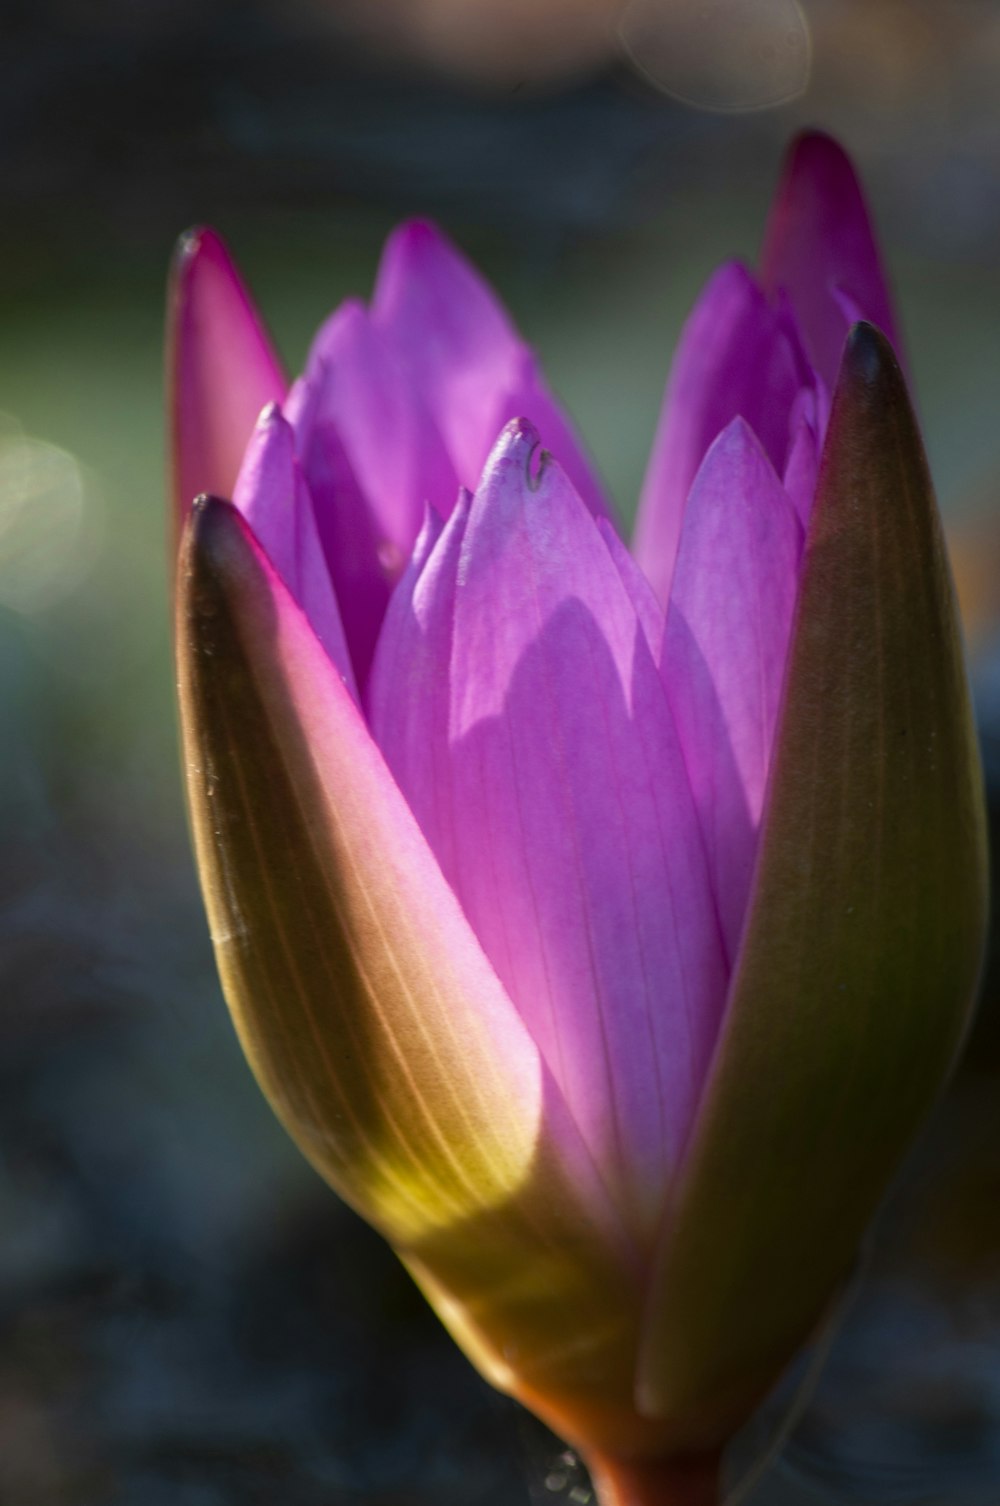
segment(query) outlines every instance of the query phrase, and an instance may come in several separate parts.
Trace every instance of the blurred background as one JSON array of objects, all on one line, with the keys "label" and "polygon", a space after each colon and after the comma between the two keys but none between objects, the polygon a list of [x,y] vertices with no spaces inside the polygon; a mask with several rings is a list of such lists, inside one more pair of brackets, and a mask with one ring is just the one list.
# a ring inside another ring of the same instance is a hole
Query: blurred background
[{"label": "blurred background", "polygon": [[[432,213],[487,270],[577,421],[626,519],[632,513],[679,324],[703,280],[726,255],[754,257],[785,141],[802,124],[839,134],[864,172],[902,311],[933,468],[954,543],[991,789],[1000,803],[1000,13],[993,0],[254,0],[6,0],[0,11],[0,1398],[0,1506],[530,1506],[592,1499],[583,1472],[543,1430],[479,1382],[389,1253],[315,1178],[273,1122],[240,1057],[219,992],[187,845],[176,754],[166,584],[161,358],[163,279],[174,239],[191,222],[211,221],[230,239],[292,372],[322,317],[347,293],[367,293],[384,233],[404,214]],[[1000,991],[992,971],[965,1065],[875,1229],[856,1294],[823,1376],[781,1460],[754,1489],[753,1506],[883,1502],[993,1506],[1000,1497]],[[748,1458],[769,1433],[765,1414],[741,1445]]]}]

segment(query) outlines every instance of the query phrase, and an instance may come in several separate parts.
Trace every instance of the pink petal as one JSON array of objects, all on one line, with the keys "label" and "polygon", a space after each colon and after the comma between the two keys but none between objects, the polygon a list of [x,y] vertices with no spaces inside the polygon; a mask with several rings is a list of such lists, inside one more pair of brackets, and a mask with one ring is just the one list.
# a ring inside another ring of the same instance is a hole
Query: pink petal
[{"label": "pink petal", "polygon": [[[784,288],[790,297],[802,330],[808,354],[829,389],[833,389],[849,324],[860,316],[878,326],[899,350],[897,326],[868,207],[850,159],[834,139],[814,131],[800,136],[789,151],[768,223],[761,260],[761,281],[771,297]],[[844,307],[856,310],[849,319]]]},{"label": "pink petal", "polygon": [[287,386],[281,367],[247,290],[223,241],[213,230],[201,228],[181,239],[172,269],[168,301],[168,382],[172,416],[172,485],[178,533],[195,497],[203,492],[231,498],[244,451],[262,408],[269,402],[283,402]]},{"label": "pink petal", "polygon": [[430,510],[412,557],[393,594],[380,635],[368,690],[369,718],[372,731],[446,877],[455,884],[455,837],[449,786],[450,777],[448,744],[449,672],[459,555],[471,498],[464,492],[446,525]]},{"label": "pink petal", "polygon": [[977,988],[988,916],[986,842],[981,771],[944,542],[917,425],[887,338],[862,324],[850,335],[833,406],[805,555],[753,893],[718,1050],[647,1288],[649,1304],[636,1377],[637,1400],[645,1415],[740,1423],[747,1409],[808,1338],[858,1264],[858,1244],[878,1202],[956,1058]]},{"label": "pink petal", "polygon": [[405,555],[399,546],[380,536],[374,516],[356,478],[337,425],[326,411],[323,369],[319,368],[294,383],[285,410],[295,432],[297,454],[315,504],[315,517],[325,561],[334,586],[358,684],[364,686],[392,585]]},{"label": "pink petal", "polygon": [[610,522],[602,517],[597,523],[612,561],[631,601],[654,662],[659,665],[662,653],[665,627],[665,613],[647,579]]},{"label": "pink petal", "polygon": [[[209,499],[194,518],[182,606],[182,711],[203,880],[229,999],[262,1082],[289,1128],[342,1192],[404,1244],[434,1221],[447,1222],[513,1192],[536,1154],[544,1085],[538,1054],[458,908],[342,681],[263,551],[235,510]],[[504,1142],[521,1166],[505,1165]]]},{"label": "pink petal", "polygon": [[723,958],[698,824],[669,707],[634,608],[589,513],[556,463],[545,457],[533,473],[537,434],[527,425],[510,425],[490,458],[462,539],[456,592],[452,570],[441,569],[442,619],[454,591],[450,710],[451,796],[457,845],[455,886],[473,927],[531,1031],[620,1207],[639,1231],[649,1230],[686,1136],[714,1040],[725,986]]},{"label": "pink petal", "polygon": [[789,442],[789,415],[794,398],[808,376],[786,316],[770,307],[748,270],[737,262],[722,266],[707,285],[686,324],[673,362],[659,425],[641,496],[634,546],[636,558],[663,603],[668,599],[686,498],[709,446],[735,416],[742,416],[757,435],[778,473],[784,468]]},{"label": "pink petal", "polygon": [[807,527],[817,484],[819,461],[826,424],[824,412],[827,406],[825,396],[815,388],[802,387],[793,407],[790,425],[791,441],[782,479],[785,490],[792,501],[803,527]]},{"label": "pink petal", "polygon": [[485,281],[435,226],[415,220],[397,229],[385,246],[373,299],[372,318],[394,349],[412,387],[420,393],[441,434],[460,483],[473,488],[501,428],[513,418],[526,417],[537,426],[546,445],[566,469],[583,498],[597,515],[608,511],[599,482],[570,424],[546,387],[535,360]]},{"label": "pink petal", "polygon": [[398,555],[397,571],[412,549],[428,501],[446,515],[458,491],[458,478],[420,392],[396,354],[361,302],[351,300],[343,304],[322,327],[314,341],[303,382],[316,389],[312,407],[313,422],[333,426],[372,516],[376,537]]},{"label": "pink petal", "polygon": [[[630,1394],[641,1292],[624,1234],[540,1055],[476,940],[341,679],[241,515],[228,503],[202,499],[186,531],[179,573],[178,654],[180,707],[196,853],[224,990],[249,1061],[278,1115],[317,1169],[394,1244],[479,1365],[505,1387],[586,1399],[588,1369]],[[606,1322],[605,1292],[622,1289],[613,1323]]]},{"label": "pink petal", "polygon": [[357,695],[352,667],[335,595],[318,535],[311,498],[294,456],[294,432],[273,403],[264,410],[250,439],[233,494],[234,503],[249,523],[271,563],[310,622],[317,637],[353,695]]},{"label": "pink petal", "polygon": [[729,959],[736,955],[751,880],[798,581],[802,529],[793,506],[747,422],[736,418],[712,446],[694,483],[686,512],[668,614],[663,668],[702,825]]}]

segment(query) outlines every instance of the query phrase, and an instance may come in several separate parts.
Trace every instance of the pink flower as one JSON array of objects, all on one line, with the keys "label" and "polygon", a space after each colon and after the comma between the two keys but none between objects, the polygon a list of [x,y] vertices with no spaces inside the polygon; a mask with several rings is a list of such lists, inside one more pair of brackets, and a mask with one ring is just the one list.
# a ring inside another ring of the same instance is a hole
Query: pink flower
[{"label": "pink flower", "polygon": [[921,445],[892,346],[899,343],[866,208],[849,162],[830,140],[811,135],[792,148],[756,275],[735,262],[716,272],[687,323],[674,364],[629,555],[590,463],[524,344],[480,278],[433,227],[410,223],[389,238],[370,307],[351,301],[330,316],[290,391],[226,250],[210,231],[183,242],[170,298],[176,494],[185,523],[178,576],[178,649],[188,782],[198,858],[223,984],[250,1062],[283,1123],[335,1188],[387,1235],[474,1362],[600,1461],[715,1449],[755,1404],[814,1326],[851,1265],[861,1230],[955,1057],[979,969],[985,871],[980,780],[948,573]]}]

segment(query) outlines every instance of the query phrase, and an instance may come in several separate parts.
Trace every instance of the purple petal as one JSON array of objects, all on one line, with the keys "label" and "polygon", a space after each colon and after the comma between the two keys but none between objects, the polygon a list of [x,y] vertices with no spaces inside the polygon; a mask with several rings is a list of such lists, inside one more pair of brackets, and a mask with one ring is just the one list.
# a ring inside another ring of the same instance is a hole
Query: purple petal
[{"label": "purple petal", "polygon": [[768,224],[761,261],[761,282],[771,297],[783,288],[790,297],[803,332],[808,355],[832,391],[848,329],[854,318],[862,317],[880,327],[899,351],[897,327],[867,204],[850,159],[837,143],[822,133],[802,134],[789,151]]},{"label": "purple petal", "polygon": [[[202,498],[186,531],[179,573],[178,656],[180,710],[195,848],[223,985],[247,1056],[274,1109],[318,1171],[390,1240],[476,1364],[497,1383],[529,1400],[537,1392],[561,1416],[630,1409],[643,1293],[633,1248],[531,1037],[491,968],[350,697],[304,617],[239,513],[228,503]],[[610,1323],[607,1291],[620,1293]]]},{"label": "purple petal", "polygon": [[654,662],[659,665],[662,653],[665,627],[665,614],[649,582],[609,521],[603,518],[598,520],[599,529],[612,561],[631,601]]},{"label": "purple petal", "polygon": [[361,302],[352,299],[342,305],[320,330],[313,344],[303,384],[315,387],[313,421],[334,427],[373,519],[376,536],[398,552],[399,567],[406,559],[417,535],[428,501],[446,515],[458,491],[458,478],[419,389]]},{"label": "purple petal", "polygon": [[285,1123],[332,1183],[404,1245],[429,1227],[461,1220],[516,1192],[538,1153],[545,1080],[536,1049],[478,945],[339,676],[245,521],[230,505],[207,499],[188,528],[180,617],[181,706],[198,855],[227,995],[257,1074]]},{"label": "purple petal", "polygon": [[449,671],[459,556],[471,499],[465,491],[446,524],[431,510],[410,561],[393,594],[380,635],[369,684],[369,717],[372,731],[421,828],[435,852],[445,876],[455,884],[455,837],[451,803],[448,739]]},{"label": "purple petal", "polygon": [[808,526],[818,476],[819,462],[825,426],[823,411],[826,405],[825,396],[814,388],[802,387],[793,407],[790,423],[791,441],[782,479],[785,490],[790,498],[804,528]]},{"label": "purple petal", "polygon": [[[510,425],[490,458],[462,539],[454,604],[450,707],[451,795],[457,844],[455,885],[473,927],[535,1038],[614,1195],[636,1229],[648,1231],[689,1128],[715,1036],[725,985],[723,959],[700,833],[669,706],[637,616],[593,520],[558,465],[544,456],[537,476],[531,469],[538,436],[527,425]],[[443,616],[454,588],[452,572],[442,570]]]},{"label": "purple petal", "polygon": [[663,668],[703,828],[729,959],[735,958],[750,886],[797,586],[803,532],[795,510],[753,433],[742,419],[735,419],[712,446],[694,484],[686,513],[668,614]]},{"label": "purple petal", "polygon": [[296,451],[314,501],[317,527],[326,564],[335,589],[358,685],[365,685],[381,622],[401,560],[400,548],[380,537],[374,518],[356,478],[336,424],[325,412],[322,371],[300,379],[292,388],[285,410],[295,432]]},{"label": "purple petal", "polygon": [[311,497],[294,456],[294,433],[274,403],[262,412],[247,449],[233,493],[234,503],[250,525],[273,566],[312,625],[313,630],[356,699],[357,694],[352,667],[334,591],[319,540]]},{"label": "purple petal", "polygon": [[946,552],[915,417],[888,341],[868,325],[852,332],[836,391],[806,548],[754,888],[718,1050],[647,1289],[649,1304],[637,1372],[637,1399],[645,1415],[740,1424],[748,1409],[810,1335],[857,1264],[857,1246],[878,1202],[949,1071],[967,1029],[988,928],[986,833],[980,766]]},{"label": "purple petal", "polygon": [[483,278],[434,226],[417,220],[398,228],[386,243],[372,305],[372,321],[384,332],[414,389],[419,391],[441,434],[460,483],[475,487],[498,433],[512,418],[525,417],[537,426],[546,445],[566,469],[583,498],[597,515],[609,512],[602,489],[570,424],[546,387],[535,360]]},{"label": "purple petal", "polygon": [[709,446],[734,417],[742,416],[753,429],[779,475],[785,464],[789,440],[789,414],[796,395],[807,376],[786,314],[771,308],[748,270],[737,262],[721,267],[707,285],[686,324],[674,360],[639,507],[634,548],[636,558],[663,603],[668,598],[686,498]]},{"label": "purple petal", "polygon": [[223,241],[214,231],[203,227],[182,238],[172,269],[168,303],[168,377],[172,430],[173,494],[178,533],[195,497],[203,492],[231,498],[244,451],[260,411],[268,402],[282,402],[288,385],[253,302]]}]

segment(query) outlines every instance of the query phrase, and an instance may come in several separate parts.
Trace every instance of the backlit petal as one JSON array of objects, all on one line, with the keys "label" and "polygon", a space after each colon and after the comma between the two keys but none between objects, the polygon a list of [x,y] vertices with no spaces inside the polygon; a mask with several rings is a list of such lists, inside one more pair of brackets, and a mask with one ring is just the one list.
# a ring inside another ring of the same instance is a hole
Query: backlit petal
[{"label": "backlit petal", "polygon": [[369,710],[372,733],[449,881],[455,883],[455,841],[448,758],[449,674],[459,553],[471,498],[465,492],[445,525],[431,510],[411,560],[394,593],[379,640],[369,687]]},{"label": "backlit petal", "polygon": [[687,495],[709,446],[732,420],[739,415],[751,426],[779,475],[784,467],[789,445],[789,421],[793,401],[808,375],[786,316],[770,307],[750,273],[739,262],[722,266],[707,285],[685,325],[670,374],[655,442],[644,482],[636,526],[634,554],[662,603],[668,598]]},{"label": "backlit petal", "polygon": [[344,447],[354,475],[374,519],[377,536],[397,549],[402,564],[418,533],[427,502],[444,514],[453,506],[459,479],[431,418],[423,395],[360,300],[351,300],[343,304],[321,329],[313,344],[304,381],[314,384],[318,392],[310,411],[314,422],[333,425]]},{"label": "backlit petal", "polygon": [[354,677],[337,603],[317,533],[311,498],[295,458],[293,432],[275,404],[267,407],[262,414],[250,440],[234,490],[233,502],[247,520],[271,563],[305,614],[330,658],[355,697]]},{"label": "backlit petal", "polygon": [[432,224],[415,220],[398,228],[385,244],[372,306],[372,319],[390,342],[412,387],[420,393],[444,440],[461,485],[474,488],[499,431],[511,420],[524,417],[533,423],[592,511],[600,515],[608,511],[599,481],[568,421],[546,387],[536,361],[484,279]]},{"label": "backlit petal", "polygon": [[880,327],[899,352],[900,344],[891,299],[867,204],[850,159],[837,142],[822,133],[812,132],[801,135],[789,150],[767,227],[761,261],[761,281],[771,297],[784,289],[792,300],[809,356],[829,388],[833,388],[849,324],[861,317]]},{"label": "backlit petal", "polygon": [[287,386],[281,367],[249,294],[224,243],[214,231],[204,228],[192,231],[181,240],[171,269],[167,321],[168,354],[167,365],[171,426],[172,489],[177,537],[195,497],[204,492],[231,498],[243,454],[261,410],[269,402],[283,402]]},{"label": "backlit petal", "polygon": [[868,325],[853,330],[837,388],[807,543],[755,883],[722,1036],[693,1142],[665,1228],[639,1374],[639,1405],[659,1416],[713,1407],[719,1426],[742,1414],[804,1341],[853,1263],[858,1241],[895,1166],[941,1086],[966,1027],[985,935],[986,866],[981,775],[946,555],[920,440],[897,363],[885,338]]},{"label": "backlit petal", "polygon": [[181,558],[178,645],[181,718],[197,855],[223,985],[248,1059],[280,1118],[310,1160],[341,1194],[390,1238],[481,1368],[506,1390],[541,1393],[551,1414],[572,1423],[582,1413],[615,1435],[634,1424],[630,1392],[642,1292],[635,1261],[552,1079],[464,917],[339,676],[235,507],[203,498],[191,520]]},{"label": "backlit petal", "polygon": [[487,465],[461,544],[451,660],[451,787],[457,843],[455,884],[466,913],[530,1029],[613,1192],[641,1230],[661,1205],[668,1173],[681,1151],[713,1044],[724,987],[722,953],[697,821],[665,694],[634,608],[595,524],[558,465],[546,458],[532,471],[537,435],[525,425],[510,425]]},{"label": "backlit petal", "polygon": [[792,504],[746,421],[736,418],[713,444],[698,474],[688,501],[668,612],[663,669],[702,825],[729,958],[735,957],[751,880],[798,579],[803,532]]}]

